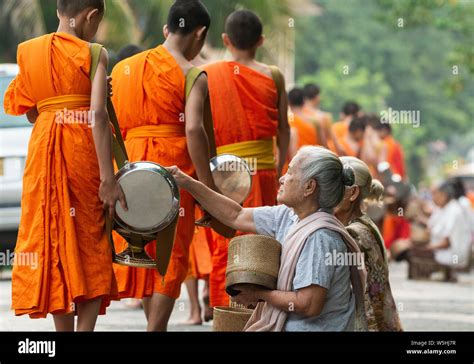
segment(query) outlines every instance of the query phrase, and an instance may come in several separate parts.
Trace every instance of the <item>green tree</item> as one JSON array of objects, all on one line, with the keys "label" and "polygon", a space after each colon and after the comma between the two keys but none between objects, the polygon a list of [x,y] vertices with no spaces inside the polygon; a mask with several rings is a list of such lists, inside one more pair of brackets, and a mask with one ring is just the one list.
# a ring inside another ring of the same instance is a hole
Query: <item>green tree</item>
[{"label": "green tree", "polygon": [[[393,125],[394,133],[404,146],[410,177],[415,183],[423,178],[430,151],[429,143],[440,139],[449,143],[450,136],[466,134],[472,127],[472,117],[474,110],[472,99],[474,83],[468,72],[463,73],[466,77],[459,89],[454,94],[448,84],[459,81],[460,75],[454,73],[450,59],[457,49],[464,47],[463,40],[455,30],[443,29],[429,22],[415,27],[406,26],[408,19],[401,27],[397,16],[381,18],[380,14],[384,12],[384,7],[375,1],[370,2],[361,0],[343,1],[320,0],[316,3],[324,10],[320,17],[302,17],[297,20],[296,39],[296,66],[297,78],[301,84],[311,79],[322,86],[322,106],[335,114],[339,112],[343,97],[359,101],[366,111],[378,112],[387,107],[397,110],[408,110],[419,111],[421,115],[421,126],[415,129],[412,125]],[[364,88],[354,80],[364,70],[368,73],[365,81],[369,86]],[[349,68],[349,73],[344,75],[341,66]],[[440,12],[451,13],[448,9],[441,8]],[[423,14],[417,13],[416,19]]]}]

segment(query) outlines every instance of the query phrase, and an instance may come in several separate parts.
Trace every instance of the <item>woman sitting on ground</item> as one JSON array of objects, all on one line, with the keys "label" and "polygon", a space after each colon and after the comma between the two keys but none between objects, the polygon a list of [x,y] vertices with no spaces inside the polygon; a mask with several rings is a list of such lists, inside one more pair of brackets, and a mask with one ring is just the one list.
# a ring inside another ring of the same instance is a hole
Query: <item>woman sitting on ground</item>
[{"label": "woman sitting on ground", "polygon": [[426,247],[418,248],[411,248],[408,253],[408,259],[411,263],[415,258],[424,258],[447,267],[445,280],[450,281],[455,281],[456,279],[452,274],[451,268],[462,269],[469,265],[472,246],[472,240],[469,216],[464,208],[456,198],[456,189],[450,181],[442,183],[434,188],[432,192],[433,201],[437,207],[433,212],[429,219],[428,226],[430,233],[430,242]]}]

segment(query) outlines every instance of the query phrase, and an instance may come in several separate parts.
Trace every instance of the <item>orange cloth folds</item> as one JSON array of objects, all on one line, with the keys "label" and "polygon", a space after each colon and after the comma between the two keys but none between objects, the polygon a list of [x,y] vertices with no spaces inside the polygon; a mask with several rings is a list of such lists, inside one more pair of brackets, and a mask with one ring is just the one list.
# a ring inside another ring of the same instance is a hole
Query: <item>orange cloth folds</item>
[{"label": "orange cloth folds", "polygon": [[290,113],[289,118],[289,122],[291,127],[295,129],[297,133],[297,147],[298,149],[306,145],[317,145],[318,139],[317,133],[315,127],[294,113]]},{"label": "orange cloth folds", "polygon": [[403,153],[402,148],[398,142],[394,139],[392,135],[389,135],[383,139],[383,141],[387,148],[387,162],[390,163],[390,168],[392,172],[398,174],[403,178],[405,177],[405,166],[404,157]]},{"label": "orange cloth folds", "polygon": [[[194,167],[188,152],[184,129],[185,91],[185,75],[177,62],[164,46],[158,47],[138,54],[122,61],[115,66],[112,73],[114,94],[112,99],[122,131],[125,136],[125,143],[130,162],[139,161],[150,161],[165,166],[176,165],[187,174],[194,175]],[[163,278],[156,270],[114,265],[119,290],[120,298],[134,297],[138,298],[149,297],[155,292],[174,298],[179,298],[181,284],[188,274],[189,250],[194,233],[194,200],[190,194],[181,189],[180,212],[176,237],[167,273]],[[114,233],[115,248],[118,253],[126,248],[126,240]],[[149,255],[154,258],[156,254],[156,243],[151,241],[145,248]]]},{"label": "orange cloth folds", "polygon": [[[249,141],[274,139],[277,134],[278,122],[277,91],[275,83],[272,78],[236,62],[221,61],[204,66],[208,76],[211,107],[215,130],[216,144],[218,148],[224,146]],[[208,241],[212,256],[212,270],[209,278],[210,300],[210,306],[229,305],[229,298],[225,291],[225,272],[227,264],[227,253],[229,240],[213,232],[212,239]],[[278,186],[276,168],[258,170],[253,176],[252,188],[250,194],[244,203],[244,207],[253,207],[269,205],[275,205]]]},{"label": "orange cloth folds", "polygon": [[[100,181],[98,163],[90,125],[75,121],[64,123],[57,123],[52,112],[41,112],[36,120],[31,136],[23,179],[22,213],[15,253],[19,264],[14,265],[12,275],[12,307],[17,315],[28,314],[34,318],[45,317],[48,313],[61,314],[73,312],[75,308],[74,303],[102,297],[101,313],[118,292],[113,274],[111,250],[104,229],[105,223],[102,205],[98,195]],[[20,73],[7,89],[4,104],[7,113],[16,115],[25,113],[34,106],[41,105],[60,97],[49,105],[47,111],[52,111],[70,104],[57,104],[64,97],[70,100],[70,95],[83,95],[84,99],[72,107],[90,109],[84,98],[91,93],[89,43],[64,33],[53,33],[20,44],[18,48],[18,59]],[[21,264],[26,256],[30,264]]]}]

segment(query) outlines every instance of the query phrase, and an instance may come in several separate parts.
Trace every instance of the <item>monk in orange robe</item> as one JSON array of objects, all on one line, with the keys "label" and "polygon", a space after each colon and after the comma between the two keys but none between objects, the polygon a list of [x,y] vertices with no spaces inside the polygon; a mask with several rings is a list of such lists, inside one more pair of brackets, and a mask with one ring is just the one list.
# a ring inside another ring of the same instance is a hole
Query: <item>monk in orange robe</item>
[{"label": "monk in orange robe", "polygon": [[339,155],[344,155],[345,151],[343,146],[340,145],[340,141],[347,137],[349,130],[350,121],[359,115],[361,110],[359,105],[355,102],[351,101],[347,101],[343,106],[340,115],[341,120],[337,122],[332,125],[332,143],[330,149]]},{"label": "monk in orange robe", "polygon": [[[386,161],[390,164],[390,169],[392,173],[397,174],[404,179],[406,179],[404,158],[402,148],[398,142],[394,138],[391,133],[391,129],[390,125],[381,123],[379,127],[376,130],[383,141],[385,148]],[[408,239],[410,235],[410,225],[408,219],[404,216],[398,216],[394,214],[387,213],[385,216],[383,226],[383,237],[387,244],[399,239]]]},{"label": "monk in orange robe", "polygon": [[318,140],[317,145],[320,145],[326,148],[331,148],[333,144],[332,141],[332,118],[331,114],[320,109],[321,95],[321,90],[319,86],[313,83],[308,83],[303,87],[304,101],[303,113],[306,119],[313,121],[317,125],[318,133]]},{"label": "monk in orange robe", "polygon": [[307,145],[316,145],[318,142],[318,132],[315,124],[308,121],[304,116],[303,110],[304,102],[304,94],[302,89],[298,88],[293,88],[288,94],[289,105],[291,110],[288,118],[291,128],[291,137],[289,150],[287,158],[287,163],[293,158],[301,147]]},{"label": "monk in orange robe", "polygon": [[385,161],[389,163],[392,173],[400,175],[404,180],[406,177],[406,172],[403,149],[399,143],[395,139],[392,134],[392,130],[390,124],[386,123],[382,123],[379,118],[377,118],[371,122],[371,125],[375,130],[382,141],[384,146],[385,151],[383,155],[383,160],[381,162]]},{"label": "monk in orange robe", "polygon": [[383,139],[387,149],[387,160],[390,164],[392,172],[397,174],[404,178],[406,177],[405,165],[404,158],[404,154],[401,146],[395,139],[391,133],[388,133]]},{"label": "monk in orange robe", "polygon": [[[202,73],[194,85],[185,104],[185,76],[193,66],[190,61],[198,54],[204,44],[210,21],[209,13],[203,4],[197,1],[177,1],[171,6],[167,24],[164,29],[166,40],[163,44],[119,62],[114,68],[112,74],[113,100],[130,161],[152,161],[164,166],[177,165],[191,175],[197,175],[200,181],[215,189],[209,165],[209,145],[203,122],[204,102],[207,96],[207,77]],[[164,278],[156,270],[115,265],[115,272],[121,298],[142,298],[149,331],[165,331],[176,299],[179,297],[181,285],[187,276],[189,259],[189,249],[194,233],[195,209],[193,197],[182,189],[180,203],[181,205],[176,236],[168,269]],[[123,251],[127,245],[124,239],[115,234],[116,251]],[[153,242],[146,245],[146,250],[151,257],[156,256],[156,246]]]},{"label": "monk in orange robe", "polygon": [[[104,207],[112,216],[117,199],[126,208],[124,195],[114,176],[110,141],[111,134],[106,107],[107,86],[106,82],[107,52],[102,48],[95,76],[91,82],[91,54],[90,43],[105,12],[103,0],[76,1],[72,0],[58,0],[59,27],[57,32],[39,37],[20,44],[18,50],[19,75],[10,84],[5,95],[4,106],[6,113],[14,115],[26,114],[34,125],[30,140],[23,180],[22,213],[15,253],[17,259],[32,258],[29,265],[15,264],[12,273],[12,307],[17,315],[27,314],[33,318],[45,317],[51,312],[57,331],[93,331],[98,313],[103,313],[111,300],[118,294],[113,271],[111,249],[105,231]],[[77,327],[74,322],[74,313],[78,314]]]},{"label": "monk in orange robe", "polygon": [[[222,40],[232,56],[232,60],[213,63],[205,67],[209,80],[209,90],[218,154],[234,154],[247,160],[254,172],[251,193],[244,202],[245,207],[271,206],[276,204],[279,177],[286,159],[290,130],[287,118],[287,101],[283,77],[280,72],[281,88],[278,93],[276,82],[272,77],[272,72],[269,66],[255,60],[257,49],[263,44],[262,23],[256,14],[247,10],[234,11],[227,19]],[[212,271],[210,277],[210,307],[229,305],[229,298],[225,291],[225,276],[229,240],[213,232]],[[278,165],[274,157],[274,139],[276,139]]]},{"label": "monk in orange robe", "polygon": [[[400,175],[400,177],[404,179],[406,178],[404,158],[402,148],[398,142],[392,136],[391,126],[387,123],[382,123],[379,116],[373,116],[369,117],[369,126],[377,135],[378,140],[380,141],[377,145],[378,163],[384,162],[388,162],[392,173]],[[410,235],[410,226],[409,222],[405,216],[399,216],[395,213],[388,211],[384,217],[382,233],[387,246],[387,248],[395,241],[401,239],[408,239]]]},{"label": "monk in orange robe", "polygon": [[351,122],[348,129],[348,133],[344,136],[338,139],[338,144],[341,149],[341,155],[347,156],[360,157],[360,154],[363,148],[363,144],[365,132],[367,121],[366,117],[362,116],[354,118]]}]

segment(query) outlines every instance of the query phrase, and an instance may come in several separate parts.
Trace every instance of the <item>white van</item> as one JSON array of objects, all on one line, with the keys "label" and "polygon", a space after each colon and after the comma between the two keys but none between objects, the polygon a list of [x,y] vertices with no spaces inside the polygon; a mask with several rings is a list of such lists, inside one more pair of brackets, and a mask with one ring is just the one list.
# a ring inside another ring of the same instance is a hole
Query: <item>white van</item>
[{"label": "white van", "polygon": [[6,115],[3,107],[4,95],[7,88],[10,83],[19,72],[19,67],[15,64],[0,64],[0,100],[1,104],[0,109],[0,232],[16,231],[19,225],[21,210],[20,206],[22,186],[22,180],[29,140],[33,125],[27,121],[26,116],[16,116]]}]

